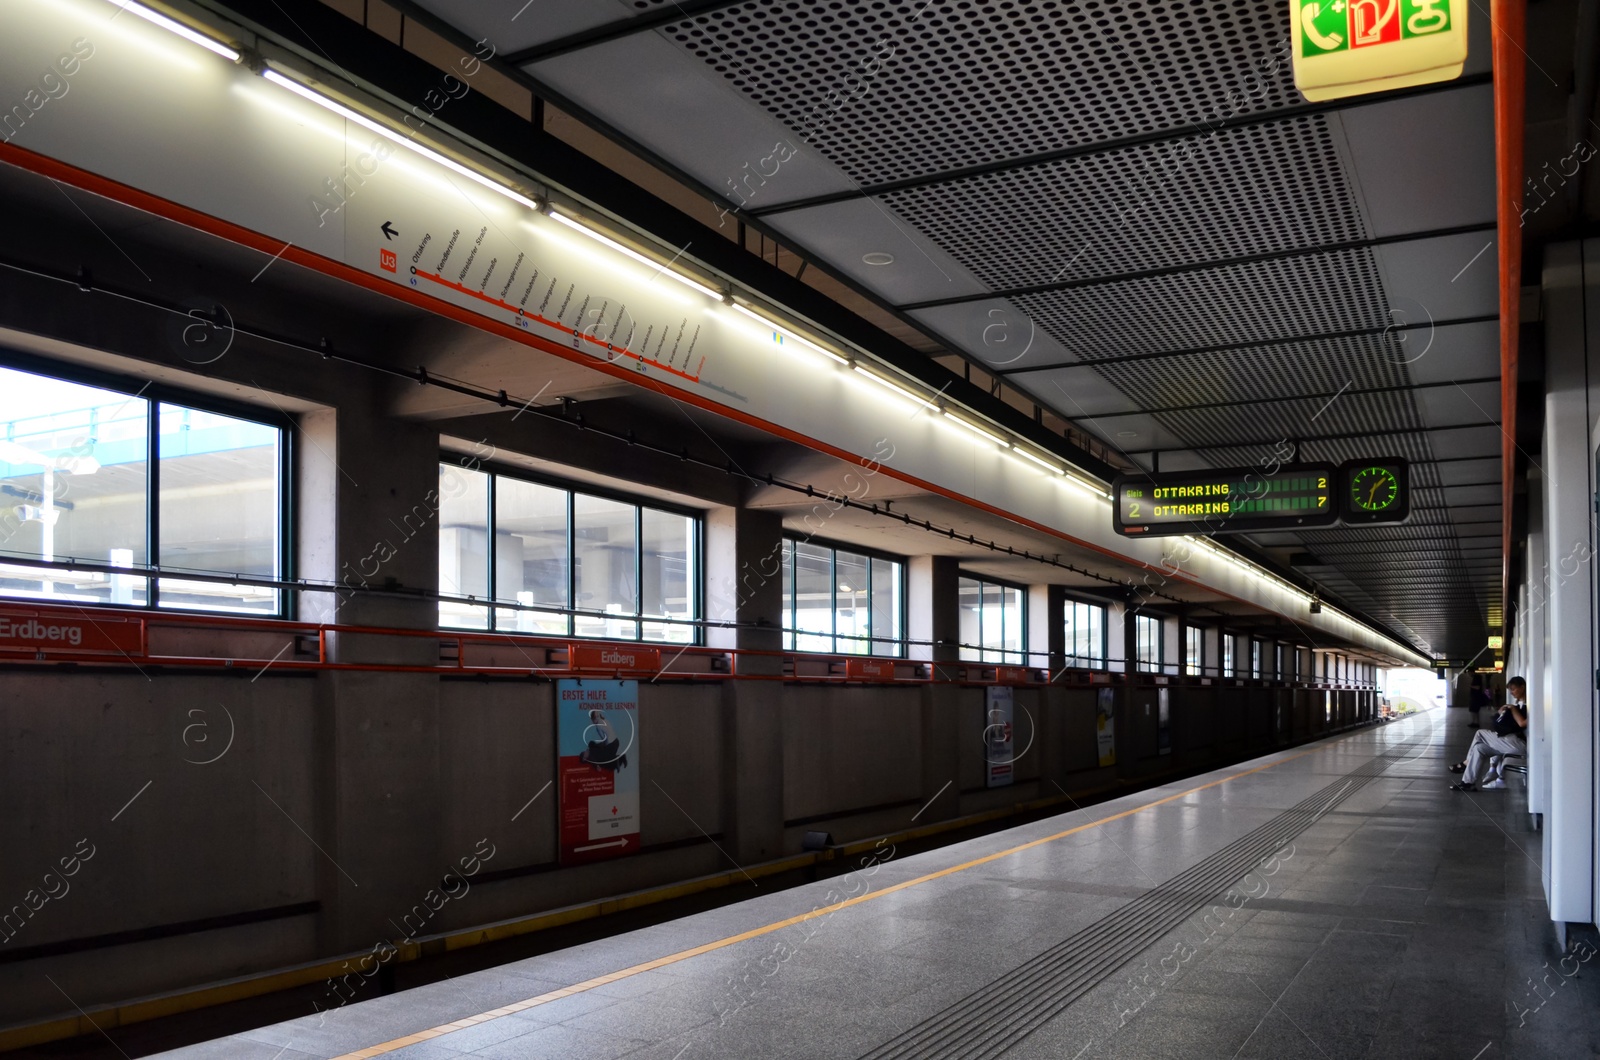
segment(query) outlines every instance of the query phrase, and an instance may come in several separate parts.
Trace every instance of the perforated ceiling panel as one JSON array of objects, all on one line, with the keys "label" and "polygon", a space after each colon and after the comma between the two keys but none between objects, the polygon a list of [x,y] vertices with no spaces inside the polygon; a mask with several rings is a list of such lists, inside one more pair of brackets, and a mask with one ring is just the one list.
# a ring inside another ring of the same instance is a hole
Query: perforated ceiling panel
[{"label": "perforated ceiling panel", "polygon": [[1067,348],[1083,358],[1203,347],[1382,327],[1392,322],[1377,269],[1370,250],[1355,249],[1109,282],[1015,297],[1014,302]]},{"label": "perforated ceiling panel", "polygon": [[[1128,461],[1148,466],[1155,454],[1222,467],[1256,464],[1277,439],[1301,440],[1303,459],[1333,462],[1395,454],[1412,460],[1417,502],[1410,524],[1262,536],[1278,561],[1328,550],[1304,572],[1433,650],[1471,656],[1500,606],[1492,559],[1460,549],[1455,523],[1497,520],[1482,469],[1454,480],[1455,512],[1435,462],[1493,457],[1496,431],[1431,421],[1462,402],[1437,390],[1415,392],[1397,323],[1493,320],[1496,302],[1486,273],[1455,282],[1469,255],[1492,238],[1492,144],[1481,128],[1458,138],[1440,162],[1440,114],[1477,114],[1434,93],[1484,94],[1482,85],[1440,84],[1326,107],[1309,105],[1292,87],[1288,0],[702,0],[679,18],[670,0],[611,0],[626,20],[643,14],[652,49],[664,65],[640,83],[691,86],[704,105],[655,138],[635,126],[625,80],[597,114],[683,173],[694,173],[707,138],[737,141],[752,125],[749,105],[810,148],[808,159],[839,168],[823,190],[798,188],[749,205],[742,217],[813,263],[908,322],[942,320],[956,332],[932,338],[968,355],[975,381],[997,368],[970,323],[988,306],[1015,307],[1060,346],[1058,365],[1010,373],[1009,380],[1110,446],[1140,447]],[[959,292],[919,284],[914,247],[966,269]],[[1419,375],[1448,384],[1446,340]],[[1098,418],[1078,417],[1070,387],[1091,391]],[[604,70],[609,43],[571,46]],[[863,231],[864,196],[887,223]],[[1474,379],[1494,371],[1488,358],[1468,358]],[[865,275],[864,258],[897,258]]]},{"label": "perforated ceiling panel", "polygon": [[1088,2],[1081,0],[778,0],[737,4],[671,24],[663,32],[809,141],[853,178],[866,185],[932,172],[1172,128],[1297,103],[1288,56],[1286,0],[1258,4],[1223,0]]},{"label": "perforated ceiling panel", "polygon": [[1109,151],[1035,166],[887,193],[883,200],[995,289],[1018,288],[1090,276],[1104,276],[1289,249],[1315,242],[1356,242],[1370,235],[1344,171],[1326,117],[1315,115]]},{"label": "perforated ceiling panel", "polygon": [[[1210,349],[1139,360],[1125,359],[1117,365],[1119,385],[1138,394],[1143,408],[1161,408],[1205,403],[1268,400],[1303,395],[1331,396],[1345,389],[1358,391],[1407,384],[1406,349],[1393,332],[1289,343],[1277,343],[1225,350]],[[1022,373],[1011,377],[1020,385],[1041,394],[1051,373]]]}]

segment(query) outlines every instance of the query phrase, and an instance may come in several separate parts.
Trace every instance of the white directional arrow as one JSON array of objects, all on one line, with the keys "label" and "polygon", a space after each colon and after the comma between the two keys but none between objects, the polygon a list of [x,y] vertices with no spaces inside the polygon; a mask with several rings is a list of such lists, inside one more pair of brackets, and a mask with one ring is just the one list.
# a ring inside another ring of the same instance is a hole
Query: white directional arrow
[{"label": "white directional arrow", "polygon": [[612,847],[625,846],[628,842],[628,838],[619,838],[617,839],[573,848],[575,852],[579,852]]}]

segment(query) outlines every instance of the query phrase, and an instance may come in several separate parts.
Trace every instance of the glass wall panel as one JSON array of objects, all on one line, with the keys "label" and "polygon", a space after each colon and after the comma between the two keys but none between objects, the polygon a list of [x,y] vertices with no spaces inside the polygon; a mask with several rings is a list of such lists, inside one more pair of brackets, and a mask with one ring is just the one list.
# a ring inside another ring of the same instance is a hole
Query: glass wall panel
[{"label": "glass wall panel", "polygon": [[900,563],[873,556],[871,563],[871,615],[872,653],[881,656],[899,656],[904,653],[903,612],[903,568]]},{"label": "glass wall panel", "polygon": [[[263,424],[165,403],[159,406],[158,452],[159,464],[158,564],[165,569],[229,573],[264,579],[277,578],[280,543],[279,431]],[[279,611],[277,589],[163,577],[159,583],[159,599],[162,606],[266,614]],[[433,511],[421,506],[402,519],[402,535],[421,531],[433,518]],[[389,543],[396,549],[404,548],[406,537]]]},{"label": "glass wall panel", "polygon": [[794,554],[794,628],[797,632],[796,651],[833,652],[833,576],[832,571],[833,549],[807,542],[796,542]]},{"label": "glass wall panel", "polygon": [[613,500],[580,494],[573,496],[574,607],[579,612],[575,617],[574,630],[577,635],[605,639],[638,639],[638,622],[613,616],[630,616],[639,614],[637,506]]},{"label": "glass wall panel", "polygon": [[528,607],[548,607],[550,611],[497,608],[496,629],[563,637],[570,632],[569,600],[571,568],[569,564],[569,493],[565,490],[500,475],[494,482],[495,599]]},{"label": "glass wall panel", "polygon": [[1077,668],[1104,669],[1106,664],[1105,623],[1105,607],[1080,601],[1067,600],[1064,607],[1065,637],[1065,649],[1068,665]]},{"label": "glass wall panel", "polygon": [[835,554],[835,623],[836,641],[835,652],[854,654],[869,654],[871,629],[870,612],[870,561],[867,556],[837,550]]},{"label": "glass wall panel", "polygon": [[[486,599],[489,595],[489,474],[448,464],[441,464],[439,524],[439,590],[442,595]],[[440,625],[458,628],[489,629],[488,607],[471,603],[440,600]]]},{"label": "glass wall panel", "polygon": [[1135,631],[1136,637],[1137,667],[1140,671],[1160,672],[1163,660],[1162,645],[1162,621],[1154,616],[1139,614],[1135,616],[1136,627]]},{"label": "glass wall panel", "polygon": [[[649,617],[670,620],[691,620],[695,617],[698,574],[696,567],[696,522],[688,516],[646,508],[641,511],[642,612]],[[643,626],[643,640],[683,644],[693,643],[696,639],[695,627],[668,621],[647,622]]]},{"label": "glass wall panel", "polygon": [[[138,397],[0,367],[0,531],[0,556],[8,554],[45,562],[77,559],[99,565],[136,568],[148,565],[147,539],[149,403]],[[0,565],[0,593],[13,597],[131,605],[148,603],[148,582],[144,577]]]},{"label": "glass wall panel", "polygon": [[959,627],[961,640],[960,657],[965,660],[1015,665],[1025,664],[1023,615],[1025,606],[1025,590],[966,576],[960,576],[958,583]]}]

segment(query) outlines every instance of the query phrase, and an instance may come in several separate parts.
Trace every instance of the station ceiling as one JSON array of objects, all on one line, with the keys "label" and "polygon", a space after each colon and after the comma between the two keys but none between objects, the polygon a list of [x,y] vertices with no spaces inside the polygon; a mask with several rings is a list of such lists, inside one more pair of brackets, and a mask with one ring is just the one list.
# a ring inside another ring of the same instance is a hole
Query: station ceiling
[{"label": "station ceiling", "polygon": [[1165,470],[1258,465],[1286,442],[1314,462],[1401,455],[1414,463],[1414,514],[1405,525],[1256,535],[1253,541],[1427,650],[1472,656],[1500,616],[1500,428],[1493,120],[1488,19],[1473,11],[1468,67],[1456,82],[1326,104],[1308,104],[1293,87],[1286,3],[882,0],[866,3],[759,0],[666,3],[655,0],[421,0],[420,7],[474,40],[487,39],[549,99],[695,185],[734,216],[764,229],[946,347],[999,374],[1103,442],[1127,465]]}]

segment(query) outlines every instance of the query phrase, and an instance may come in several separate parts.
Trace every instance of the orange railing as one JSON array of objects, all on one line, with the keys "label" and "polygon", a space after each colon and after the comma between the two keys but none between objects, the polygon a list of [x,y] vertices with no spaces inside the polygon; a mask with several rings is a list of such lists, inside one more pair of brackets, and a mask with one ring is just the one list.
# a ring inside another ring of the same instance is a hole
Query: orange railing
[{"label": "orange railing", "polygon": [[[904,684],[1101,685],[1125,682],[1125,673],[969,662],[932,662],[902,658],[710,647],[647,642],[583,640],[525,634],[362,626],[96,606],[0,602],[0,664],[280,670],[331,670],[546,677],[643,678],[654,680],[756,680],[827,683]],[[1140,683],[1169,685],[1234,684],[1241,680],[1138,674]],[[1318,680],[1297,683],[1302,687],[1362,689],[1367,686]],[[391,661],[355,661],[380,655],[399,656]]]}]

